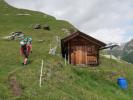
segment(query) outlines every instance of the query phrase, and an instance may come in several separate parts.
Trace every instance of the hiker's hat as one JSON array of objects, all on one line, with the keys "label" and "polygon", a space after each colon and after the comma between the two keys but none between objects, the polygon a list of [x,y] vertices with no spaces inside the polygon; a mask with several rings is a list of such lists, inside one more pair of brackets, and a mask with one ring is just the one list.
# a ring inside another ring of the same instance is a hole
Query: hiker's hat
[{"label": "hiker's hat", "polygon": [[22,40],[20,43],[21,46],[24,46],[25,44],[24,40],[23,42]]}]

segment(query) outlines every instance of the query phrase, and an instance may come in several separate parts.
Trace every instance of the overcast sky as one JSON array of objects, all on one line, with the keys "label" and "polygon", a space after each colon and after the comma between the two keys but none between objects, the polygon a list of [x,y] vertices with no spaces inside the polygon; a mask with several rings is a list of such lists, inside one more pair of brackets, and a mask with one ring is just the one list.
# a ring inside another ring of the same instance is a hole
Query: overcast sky
[{"label": "overcast sky", "polygon": [[50,15],[54,16],[58,19],[68,20],[71,23],[75,26],[80,30],[102,41],[107,43],[110,42],[115,42],[120,43],[129,41],[132,37],[133,39],[133,0],[4,0],[7,2],[11,5],[19,8],[23,8],[33,10],[40,11]]}]

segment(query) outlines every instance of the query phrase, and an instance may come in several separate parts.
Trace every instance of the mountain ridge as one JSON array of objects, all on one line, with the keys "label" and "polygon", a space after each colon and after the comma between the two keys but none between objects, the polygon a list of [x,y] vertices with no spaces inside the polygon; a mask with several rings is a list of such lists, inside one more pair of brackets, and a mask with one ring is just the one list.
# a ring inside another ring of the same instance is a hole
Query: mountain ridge
[{"label": "mountain ridge", "polygon": [[117,57],[120,57],[121,59],[126,61],[130,63],[133,63],[132,56],[133,58],[133,39],[132,39],[126,43],[123,44],[117,47],[116,47],[112,50],[112,54]]}]

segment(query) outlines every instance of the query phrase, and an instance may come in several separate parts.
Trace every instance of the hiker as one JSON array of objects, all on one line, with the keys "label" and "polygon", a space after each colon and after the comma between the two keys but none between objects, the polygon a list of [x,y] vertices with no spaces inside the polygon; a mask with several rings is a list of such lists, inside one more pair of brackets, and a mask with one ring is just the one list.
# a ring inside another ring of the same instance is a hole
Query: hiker
[{"label": "hiker", "polygon": [[30,37],[25,37],[27,38],[21,37],[20,45],[21,45],[20,53],[23,57],[24,55],[24,60],[23,64],[25,65],[28,64],[28,58],[30,54],[32,51],[32,38]]}]

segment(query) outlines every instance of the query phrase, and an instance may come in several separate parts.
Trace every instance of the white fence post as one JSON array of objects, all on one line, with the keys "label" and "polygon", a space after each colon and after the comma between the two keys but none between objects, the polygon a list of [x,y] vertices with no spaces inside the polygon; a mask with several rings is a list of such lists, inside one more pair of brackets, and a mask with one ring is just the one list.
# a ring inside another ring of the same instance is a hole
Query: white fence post
[{"label": "white fence post", "polygon": [[43,65],[43,59],[42,62],[40,74],[40,80],[39,85],[41,88],[42,82],[42,77]]}]

